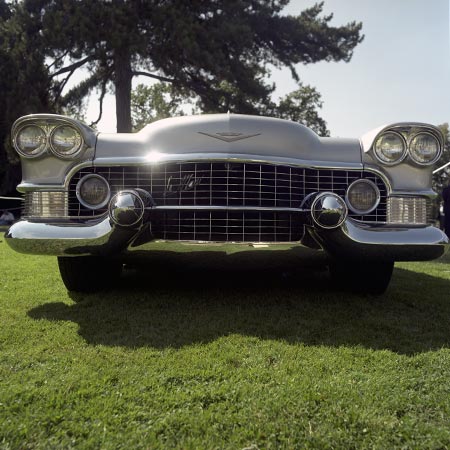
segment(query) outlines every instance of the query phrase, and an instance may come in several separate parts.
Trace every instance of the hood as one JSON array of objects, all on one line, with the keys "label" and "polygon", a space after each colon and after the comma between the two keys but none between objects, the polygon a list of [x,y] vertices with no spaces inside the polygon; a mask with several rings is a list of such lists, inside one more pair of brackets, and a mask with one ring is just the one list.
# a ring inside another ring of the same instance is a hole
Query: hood
[{"label": "hood", "polygon": [[171,159],[179,155],[192,154],[201,157],[208,155],[212,158],[216,157],[283,158],[304,161],[314,161],[320,164],[329,165],[336,163],[352,163],[361,164],[361,151],[359,139],[321,138],[308,128],[300,124],[285,120],[264,117],[233,114],[186,116],[161,120],[148,125],[136,134],[111,134],[99,133],[95,157],[97,165],[114,158],[151,161],[157,159]]}]

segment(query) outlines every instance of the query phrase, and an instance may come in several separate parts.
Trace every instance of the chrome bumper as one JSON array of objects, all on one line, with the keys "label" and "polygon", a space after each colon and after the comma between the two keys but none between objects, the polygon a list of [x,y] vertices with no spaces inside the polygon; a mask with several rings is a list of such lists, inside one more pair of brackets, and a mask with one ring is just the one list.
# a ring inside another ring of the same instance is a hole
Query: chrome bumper
[{"label": "chrome bumper", "polygon": [[152,240],[146,226],[138,228],[127,228],[114,225],[108,217],[99,222],[88,224],[49,224],[32,222],[25,220],[15,223],[5,235],[6,242],[16,251],[22,253],[63,256],[100,255],[119,256],[124,259],[136,257],[143,258],[155,253],[182,253],[198,251],[212,251],[230,253],[245,251],[278,250],[283,252],[287,251],[306,258],[314,256],[340,258],[390,260],[400,261],[429,260],[440,257],[447,250],[448,238],[440,229],[432,226],[409,228],[383,225],[371,226],[365,225],[348,218],[337,228],[329,230],[311,225],[306,226],[308,239],[298,243],[244,244],[200,242],[181,242]]}]

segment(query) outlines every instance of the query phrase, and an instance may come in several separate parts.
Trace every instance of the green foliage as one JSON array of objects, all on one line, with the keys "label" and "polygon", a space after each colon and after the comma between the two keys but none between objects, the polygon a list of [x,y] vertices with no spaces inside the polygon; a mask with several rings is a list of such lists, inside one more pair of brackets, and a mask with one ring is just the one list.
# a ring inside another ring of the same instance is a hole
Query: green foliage
[{"label": "green foliage", "polygon": [[147,269],[141,274],[130,271],[112,291],[98,295],[83,295],[74,303],[60,282],[55,258],[15,254],[2,241],[0,245],[1,292],[0,315],[0,449],[87,449],[310,448],[372,448],[376,449],[447,448],[450,441],[449,425],[450,405],[448,374],[450,370],[449,329],[450,305],[447,298],[450,287],[449,257],[435,262],[397,264],[391,287],[382,298],[352,296],[332,291],[324,274],[295,272],[294,278],[271,271],[255,274],[248,266],[242,271],[188,270]]},{"label": "green foliage", "polygon": [[[131,106],[133,126],[137,131],[147,124],[160,119],[184,114],[183,107],[191,106],[191,113],[196,113],[201,102],[197,97],[197,109],[192,107],[192,102],[196,99],[190,98],[175,91],[169,83],[157,83],[151,86],[139,85],[132,91]],[[290,120],[308,126],[321,136],[330,136],[325,122],[319,115],[318,111],[322,106],[321,96],[314,87],[299,83],[299,88],[282,98],[277,103],[271,102],[267,105],[261,104],[255,105],[255,111],[259,114]],[[233,95],[239,95],[232,86],[223,83],[221,88]]]},{"label": "green foliage", "polygon": [[10,141],[10,129],[13,122],[22,115],[39,112],[51,112],[49,89],[50,85],[45,64],[45,57],[30,33],[23,31],[22,13],[19,5],[0,0],[0,96],[1,100],[0,117],[0,193],[14,193],[15,187],[20,180],[20,169],[17,155],[12,149]]},{"label": "green foliage", "polygon": [[329,132],[327,128],[326,123],[319,115],[317,110],[322,107],[321,97],[315,88],[308,85],[304,85],[300,84],[298,89],[280,99],[279,103],[273,107],[270,115],[284,119],[287,119],[304,124],[312,129],[321,136],[329,136]]},{"label": "green foliage", "polygon": [[[118,131],[131,131],[131,118],[126,113],[130,108],[131,78],[136,75],[143,75],[173,84],[174,91],[198,96],[201,111],[257,113],[261,104],[269,105],[274,86],[267,83],[269,66],[288,67],[297,80],[296,65],[324,61],[349,61],[354,48],[361,40],[361,24],[353,22],[341,27],[330,27],[331,16],[322,16],[322,4],[318,4],[296,16],[285,16],[280,13],[289,0],[233,0],[143,2],[139,0],[123,1],[81,1],[24,0],[23,4],[39,34],[39,39],[46,55],[54,59],[53,75],[65,76],[55,84],[64,87],[68,76],[81,66],[89,67],[92,85],[85,93],[94,87],[100,88],[103,93],[108,84],[114,84],[118,109]],[[75,100],[71,91],[68,96],[60,99],[63,104]],[[85,95],[80,90],[77,95]]]},{"label": "green foliage", "polygon": [[131,111],[134,131],[138,131],[144,126],[157,120],[177,116],[184,115],[182,107],[185,99],[175,92],[170,84],[166,83],[157,83],[151,86],[140,84],[132,91],[131,98]]}]

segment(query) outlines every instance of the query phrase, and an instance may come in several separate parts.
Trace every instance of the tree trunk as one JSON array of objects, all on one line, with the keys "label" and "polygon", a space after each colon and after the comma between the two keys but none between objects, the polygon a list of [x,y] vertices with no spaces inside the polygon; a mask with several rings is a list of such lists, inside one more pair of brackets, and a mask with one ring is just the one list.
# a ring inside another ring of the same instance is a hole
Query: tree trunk
[{"label": "tree trunk", "polygon": [[114,62],[115,68],[115,88],[116,108],[117,128],[117,132],[128,133],[132,132],[131,111],[131,98],[132,80],[131,57],[127,48],[115,50]]}]

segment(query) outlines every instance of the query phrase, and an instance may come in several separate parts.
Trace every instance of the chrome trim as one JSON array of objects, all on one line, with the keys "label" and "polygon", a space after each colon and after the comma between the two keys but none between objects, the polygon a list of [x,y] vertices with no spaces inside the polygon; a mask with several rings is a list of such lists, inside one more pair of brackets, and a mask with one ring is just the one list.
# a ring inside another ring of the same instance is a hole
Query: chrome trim
[{"label": "chrome trim", "polygon": [[347,217],[348,211],[346,203],[340,196],[330,192],[321,192],[314,199],[311,206],[311,215],[314,222],[317,225],[321,228],[328,229],[334,229],[340,226],[344,222]]},{"label": "chrome trim", "polygon": [[400,190],[396,190],[391,193],[389,197],[394,197],[398,196],[407,197],[424,197],[428,199],[428,200],[432,200],[436,198],[438,194],[434,191],[433,190],[421,191],[410,191]]},{"label": "chrome trim", "polygon": [[[404,136],[399,132],[389,129],[385,130],[377,136],[372,145],[374,154],[376,158],[382,165],[391,167],[399,164],[405,159],[408,154],[408,144]],[[383,160],[378,154],[376,147],[377,143],[382,137],[388,133],[395,134],[400,138],[403,143],[403,150],[401,158],[393,162],[388,162]]]},{"label": "chrome trim", "polygon": [[194,210],[217,211],[252,211],[285,212],[307,212],[310,210],[300,208],[278,207],[258,207],[236,206],[223,206],[183,205],[168,206],[164,205],[158,206],[157,204],[156,206],[145,208],[148,210],[166,210],[170,211],[177,210]]},{"label": "chrome trim", "polygon": [[274,156],[272,157],[243,154],[217,153],[199,153],[173,154],[155,153],[149,152],[148,156],[132,157],[97,157],[94,161],[94,166],[113,166],[124,165],[128,166],[149,165],[156,165],[160,163],[173,162],[173,163],[191,161],[231,162],[244,163],[268,163],[276,165],[290,165],[313,169],[363,170],[363,165],[361,162],[349,163],[341,163],[335,162],[332,164],[326,162]]},{"label": "chrome trim", "polygon": [[347,258],[364,261],[368,259],[403,261],[422,261],[435,259],[441,256],[447,251],[449,240],[443,231],[438,228],[431,226],[412,228],[390,226],[370,227],[356,222],[351,219],[347,219],[341,228],[331,231],[316,229],[309,230],[312,235],[327,253],[337,259]]},{"label": "chrome trim", "polygon": [[387,193],[388,197],[394,190],[390,179],[384,171],[380,170],[381,169],[377,166],[369,164],[364,164],[364,171],[370,172],[380,177],[386,186]]},{"label": "chrome trim", "polygon": [[[105,178],[100,175],[96,174],[88,174],[81,178],[78,182],[76,186],[76,196],[79,202],[85,207],[90,209],[95,210],[99,209],[107,205],[110,200],[111,195],[110,186],[108,182]],[[90,178],[98,178],[104,181],[104,182],[107,187],[108,192],[105,200],[101,203],[97,205],[93,205],[89,204],[82,199],[80,191],[82,183],[83,183]]]},{"label": "chrome trim", "polygon": [[131,227],[135,226],[141,222],[144,215],[145,209],[144,203],[138,193],[131,190],[124,190],[119,192],[112,197],[108,207],[109,215],[110,219],[117,225],[127,227]]},{"label": "chrome trim", "polygon": [[17,190],[22,193],[24,193],[36,191],[60,191],[65,192],[64,186],[61,185],[45,184],[22,183],[17,186]]},{"label": "chrome trim", "polygon": [[[21,253],[67,256],[92,255],[115,255],[125,258],[135,253],[139,257],[149,256],[158,242],[149,239],[139,242],[140,230],[113,226],[109,218],[82,225],[64,224],[46,224],[23,220],[13,224],[5,235],[6,242],[15,250]],[[411,261],[433,259],[439,257],[447,250],[448,238],[440,229],[432,226],[412,228],[389,226],[368,226],[347,218],[341,227],[333,230],[307,227],[311,236],[331,257],[363,259],[371,258],[401,261]],[[222,252],[240,245],[247,250],[251,247],[252,243],[237,244],[233,243],[191,242],[201,251],[203,245],[207,248],[214,246]],[[299,243],[283,243],[284,248],[291,249],[304,246]],[[167,244],[163,243],[161,250],[173,251],[173,247],[166,248]],[[180,242],[172,242],[173,246],[180,245]]]},{"label": "chrome trim", "polygon": [[[378,188],[375,183],[368,179],[358,179],[360,180],[356,180],[348,186],[345,197],[345,201],[350,210],[352,210],[354,213],[363,215],[368,214],[373,211],[377,208],[380,202],[381,196],[381,194]],[[361,182],[372,185],[375,189],[376,195],[376,201],[375,205],[371,208],[367,210],[359,210],[353,207],[352,207],[351,203],[348,199],[348,193],[354,185]]]}]

